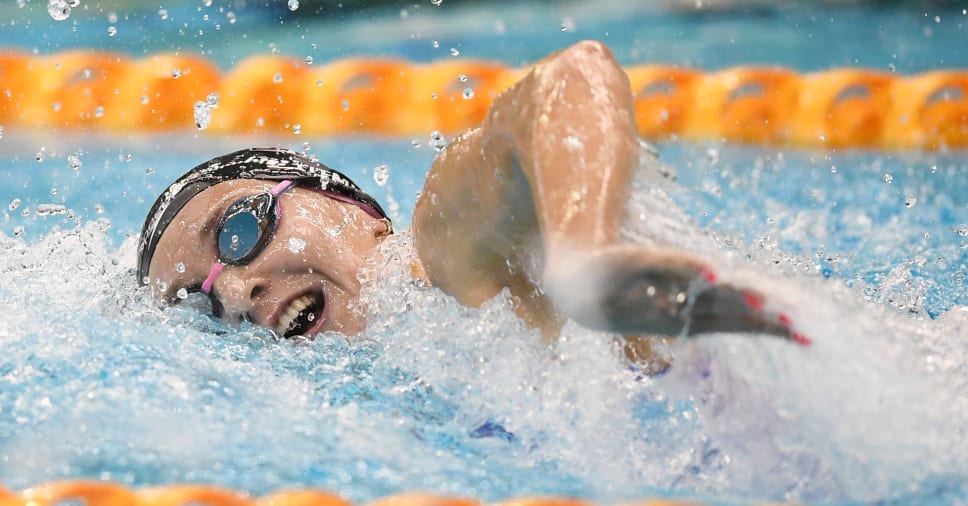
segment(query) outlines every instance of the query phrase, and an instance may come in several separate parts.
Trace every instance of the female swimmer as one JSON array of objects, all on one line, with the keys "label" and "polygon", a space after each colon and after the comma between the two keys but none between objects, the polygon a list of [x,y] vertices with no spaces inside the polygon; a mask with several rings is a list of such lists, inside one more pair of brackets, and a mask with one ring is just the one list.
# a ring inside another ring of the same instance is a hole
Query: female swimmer
[{"label": "female swimmer", "polygon": [[[555,336],[567,318],[587,327],[629,335],[686,336],[711,332],[750,332],[776,335],[807,343],[782,316],[765,313],[760,295],[719,283],[707,262],[684,251],[656,249],[620,242],[619,231],[640,151],[629,80],[603,43],[581,42],[539,62],[528,75],[493,101],[485,122],[455,139],[434,161],[413,214],[412,234],[420,262],[413,271],[467,306],[478,306],[508,287],[520,318],[546,336]],[[252,148],[220,157],[192,169],[169,187],[152,206],[140,237],[138,279],[172,301],[177,293],[200,291],[210,296],[216,317],[251,320],[286,337],[332,331],[353,334],[365,328],[365,317],[353,308],[361,290],[358,272],[380,262],[380,243],[393,229],[380,205],[339,172],[287,150]],[[303,248],[291,248],[290,239],[306,242]],[[341,226],[338,237],[325,232]]]}]

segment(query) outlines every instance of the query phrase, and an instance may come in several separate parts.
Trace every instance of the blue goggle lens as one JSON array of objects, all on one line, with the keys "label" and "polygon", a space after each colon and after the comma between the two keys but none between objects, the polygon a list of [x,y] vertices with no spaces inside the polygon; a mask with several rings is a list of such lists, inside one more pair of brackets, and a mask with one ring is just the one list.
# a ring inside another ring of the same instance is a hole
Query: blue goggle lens
[{"label": "blue goggle lens", "polygon": [[267,193],[243,198],[230,206],[222,219],[217,235],[217,244],[219,260],[227,264],[244,264],[251,260],[261,252],[273,235],[278,217],[275,197]]}]

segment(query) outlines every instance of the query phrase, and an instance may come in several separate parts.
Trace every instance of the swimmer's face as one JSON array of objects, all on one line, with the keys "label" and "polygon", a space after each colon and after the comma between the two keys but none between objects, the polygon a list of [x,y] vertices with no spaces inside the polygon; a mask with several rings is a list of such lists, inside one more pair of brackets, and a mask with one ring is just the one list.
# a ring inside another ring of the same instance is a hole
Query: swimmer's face
[{"label": "swimmer's face", "polygon": [[[274,235],[261,252],[245,265],[226,265],[215,279],[211,292],[215,314],[230,321],[245,319],[275,330],[281,335],[314,335],[322,331],[359,332],[365,327],[365,320],[355,306],[360,292],[359,271],[378,259],[380,239],[388,233],[386,222],[371,217],[355,205],[340,202],[308,189],[295,187],[279,195],[280,218]],[[216,230],[219,220],[232,204],[246,197],[266,192],[274,186],[273,182],[254,180],[236,180],[217,184],[195,196],[177,215],[162,235],[149,267],[149,276],[156,292],[166,299],[177,302],[179,290],[197,291],[217,261]]]}]

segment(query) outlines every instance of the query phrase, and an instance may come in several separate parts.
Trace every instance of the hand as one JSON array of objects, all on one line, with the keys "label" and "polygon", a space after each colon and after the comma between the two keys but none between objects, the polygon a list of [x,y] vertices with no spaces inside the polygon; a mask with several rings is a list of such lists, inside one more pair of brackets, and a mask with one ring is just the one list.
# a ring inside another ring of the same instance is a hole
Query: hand
[{"label": "hand", "polygon": [[626,334],[648,334],[684,337],[717,332],[763,333],[791,339],[803,345],[810,344],[806,337],[793,331],[790,319],[783,313],[774,314],[766,311],[762,296],[756,292],[718,283],[712,269],[704,262],[684,252],[673,250],[657,250],[634,245],[612,245],[588,251],[549,255],[544,272],[544,284],[558,307],[566,315],[585,327]]}]

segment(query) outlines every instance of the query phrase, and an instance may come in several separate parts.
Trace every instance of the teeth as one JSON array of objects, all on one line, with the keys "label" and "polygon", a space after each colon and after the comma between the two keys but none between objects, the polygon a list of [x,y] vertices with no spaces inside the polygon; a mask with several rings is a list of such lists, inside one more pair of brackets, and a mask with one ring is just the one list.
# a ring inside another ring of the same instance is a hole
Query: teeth
[{"label": "teeth", "polygon": [[[292,301],[280,317],[275,330],[280,334],[284,334],[297,326],[296,320],[299,314],[307,308],[313,305],[317,300],[316,294],[307,294]],[[310,315],[309,320],[313,320],[314,315]]]}]

